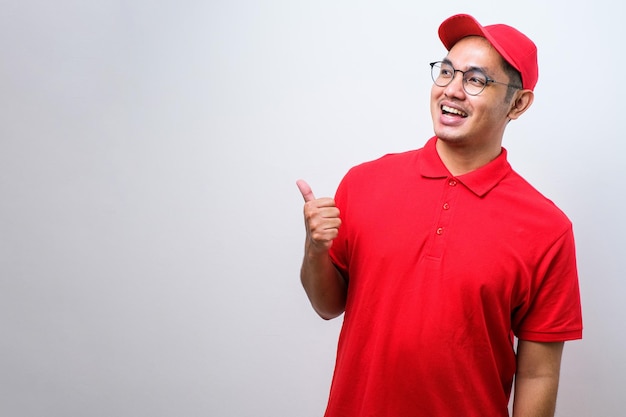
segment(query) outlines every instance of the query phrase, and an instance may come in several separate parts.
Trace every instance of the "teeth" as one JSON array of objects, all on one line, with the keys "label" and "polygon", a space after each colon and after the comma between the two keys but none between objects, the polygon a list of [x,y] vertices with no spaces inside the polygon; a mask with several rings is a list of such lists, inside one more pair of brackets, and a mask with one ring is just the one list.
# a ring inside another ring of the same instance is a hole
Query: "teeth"
[{"label": "teeth", "polygon": [[447,113],[457,114],[458,115],[464,117],[468,116],[467,115],[466,113],[456,109],[443,105],[442,108],[443,111]]}]

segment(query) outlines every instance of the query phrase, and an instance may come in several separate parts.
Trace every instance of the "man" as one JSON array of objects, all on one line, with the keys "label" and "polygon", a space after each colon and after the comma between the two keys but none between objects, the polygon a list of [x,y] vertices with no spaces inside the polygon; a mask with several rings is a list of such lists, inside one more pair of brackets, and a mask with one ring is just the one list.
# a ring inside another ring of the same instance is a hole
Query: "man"
[{"label": "man", "polygon": [[431,94],[431,110],[435,136],[421,149],[387,156],[351,169],[341,183],[334,198],[316,198],[304,180],[297,183],[305,200],[306,244],[300,279],[313,306],[320,316],[329,320],[345,312],[326,417],[507,417],[509,399],[515,375],[514,417],[554,416],[563,341],[582,338],[582,322],[572,225],[564,214],[510,168],[502,140],[507,123],[518,118],[532,105],[538,74],[536,47],[531,40],[515,29],[505,25],[481,26],[472,16],[456,14],[442,23],[438,33],[449,54],[441,61],[431,64],[434,85]]}]

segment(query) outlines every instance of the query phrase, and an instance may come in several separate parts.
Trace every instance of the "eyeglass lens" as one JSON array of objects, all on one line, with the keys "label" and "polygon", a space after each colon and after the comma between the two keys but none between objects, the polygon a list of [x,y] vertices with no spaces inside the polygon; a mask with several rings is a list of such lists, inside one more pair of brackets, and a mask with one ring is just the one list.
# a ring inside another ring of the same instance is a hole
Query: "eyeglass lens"
[{"label": "eyeglass lens", "polygon": [[476,95],[481,93],[487,84],[487,78],[483,73],[478,70],[470,70],[463,72],[459,70],[455,70],[451,65],[443,62],[437,62],[432,65],[432,78],[435,84],[441,87],[444,87],[450,84],[454,79],[456,72],[461,72],[463,77],[463,87],[466,92],[471,95]]}]

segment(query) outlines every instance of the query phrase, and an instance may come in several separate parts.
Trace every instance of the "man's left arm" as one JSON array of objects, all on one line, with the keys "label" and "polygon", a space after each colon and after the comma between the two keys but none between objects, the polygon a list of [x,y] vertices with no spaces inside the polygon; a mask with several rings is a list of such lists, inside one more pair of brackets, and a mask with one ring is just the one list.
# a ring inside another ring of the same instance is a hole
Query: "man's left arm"
[{"label": "man's left arm", "polygon": [[517,369],[515,379],[515,390],[513,406],[513,417],[554,417],[558,388],[561,360],[564,342],[544,343],[519,340],[517,352]]}]

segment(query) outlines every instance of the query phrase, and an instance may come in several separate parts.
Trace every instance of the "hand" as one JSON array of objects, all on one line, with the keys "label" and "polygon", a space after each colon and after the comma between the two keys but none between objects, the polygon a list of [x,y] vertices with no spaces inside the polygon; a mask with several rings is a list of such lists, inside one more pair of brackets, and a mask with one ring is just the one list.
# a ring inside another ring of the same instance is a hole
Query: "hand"
[{"label": "hand", "polygon": [[340,213],[332,198],[324,198],[316,199],[309,185],[303,180],[298,180],[296,183],[305,201],[304,210],[304,214],[307,237],[306,251],[312,250],[316,252],[327,252],[332,245],[333,240],[337,237],[339,228],[341,224]]}]

